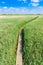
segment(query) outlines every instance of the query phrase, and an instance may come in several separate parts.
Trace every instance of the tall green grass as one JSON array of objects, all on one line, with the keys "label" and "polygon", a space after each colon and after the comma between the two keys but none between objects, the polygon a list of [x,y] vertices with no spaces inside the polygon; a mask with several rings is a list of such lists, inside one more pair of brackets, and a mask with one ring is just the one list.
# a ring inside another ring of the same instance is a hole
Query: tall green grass
[{"label": "tall green grass", "polygon": [[25,27],[23,32],[24,36],[23,43],[24,41],[23,46],[23,65],[43,65],[43,18],[39,18],[31,22]]},{"label": "tall green grass", "polygon": [[17,42],[19,30],[25,23],[26,22],[35,17],[30,18],[32,17],[28,17],[26,18],[4,18],[0,19],[0,65],[15,65],[16,61],[16,54]]}]

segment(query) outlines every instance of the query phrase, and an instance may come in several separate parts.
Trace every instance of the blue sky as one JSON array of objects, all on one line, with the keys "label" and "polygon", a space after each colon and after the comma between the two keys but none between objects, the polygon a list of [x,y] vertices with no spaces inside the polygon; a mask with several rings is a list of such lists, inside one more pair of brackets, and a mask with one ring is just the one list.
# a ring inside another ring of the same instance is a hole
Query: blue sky
[{"label": "blue sky", "polygon": [[43,14],[43,0],[0,0],[0,14]]}]

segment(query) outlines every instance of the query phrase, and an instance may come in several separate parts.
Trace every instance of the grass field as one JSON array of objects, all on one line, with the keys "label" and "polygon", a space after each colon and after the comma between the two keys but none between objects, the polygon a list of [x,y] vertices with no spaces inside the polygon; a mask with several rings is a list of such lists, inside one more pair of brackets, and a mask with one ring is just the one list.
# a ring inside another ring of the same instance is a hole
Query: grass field
[{"label": "grass field", "polygon": [[20,29],[25,23],[30,21],[32,19],[37,16],[38,15],[31,17],[32,16],[28,17],[30,16],[26,17],[22,18],[24,17],[20,18],[5,18],[7,17],[3,18],[4,17],[0,18],[0,65],[15,65],[16,61],[16,52],[17,44],[18,34]]},{"label": "grass field", "polygon": [[[0,65],[16,65],[16,57],[17,45],[18,35],[21,28],[23,28],[23,51],[22,49],[23,53],[23,65],[43,65],[43,15],[0,15]],[[38,16],[40,17],[37,17]]]},{"label": "grass field", "polygon": [[26,25],[26,26],[23,31],[23,37],[24,35],[23,39],[23,43],[24,41],[23,46],[23,65],[43,65],[43,16],[40,15],[39,18],[38,18],[35,20]]}]

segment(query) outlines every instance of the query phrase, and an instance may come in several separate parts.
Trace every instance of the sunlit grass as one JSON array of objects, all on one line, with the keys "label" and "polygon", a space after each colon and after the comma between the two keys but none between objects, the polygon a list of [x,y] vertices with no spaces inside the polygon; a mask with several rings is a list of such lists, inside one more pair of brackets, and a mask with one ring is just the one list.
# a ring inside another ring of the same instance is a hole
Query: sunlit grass
[{"label": "sunlit grass", "polygon": [[23,50],[23,65],[43,65],[43,18],[40,18],[40,17],[34,21],[30,22],[24,29],[24,37]]},{"label": "sunlit grass", "polygon": [[[33,19],[31,17],[27,17],[27,18],[2,18],[2,19],[0,18],[0,65],[15,65],[16,62],[16,48],[17,48],[18,31],[19,32],[19,30],[26,22],[29,21],[30,19]],[[34,17],[33,17],[34,18]]]}]

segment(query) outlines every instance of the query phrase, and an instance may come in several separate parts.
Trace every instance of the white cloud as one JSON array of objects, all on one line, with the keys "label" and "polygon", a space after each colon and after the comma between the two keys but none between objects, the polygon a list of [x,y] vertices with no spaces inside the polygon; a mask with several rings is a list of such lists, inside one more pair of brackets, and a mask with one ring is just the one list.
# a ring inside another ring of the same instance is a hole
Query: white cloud
[{"label": "white cloud", "polygon": [[24,7],[18,8],[17,8],[9,7],[11,8],[5,7],[1,8],[0,9],[0,14],[28,14],[29,13],[29,9],[27,8],[22,8]]},{"label": "white cloud", "polygon": [[3,1],[0,3],[5,4],[5,2]]},{"label": "white cloud", "polygon": [[38,3],[34,3],[34,2],[30,4],[33,6],[38,6],[40,4]]},{"label": "white cloud", "polygon": [[8,7],[2,7],[6,9]]},{"label": "white cloud", "polygon": [[21,7],[22,8],[17,8],[9,7],[11,8],[6,7],[2,7],[4,8],[0,8],[0,14],[43,14],[43,7],[39,7],[32,9]]},{"label": "white cloud", "polygon": [[43,0],[31,0],[31,2],[36,2],[36,3],[41,1]]},{"label": "white cloud", "polygon": [[39,7],[35,8],[31,10],[31,14],[43,14],[43,7]]},{"label": "white cloud", "polygon": [[31,0],[31,2],[39,2],[41,0]]},{"label": "white cloud", "polygon": [[43,1],[41,0],[31,0],[32,7],[33,6],[38,6],[40,1]]}]

